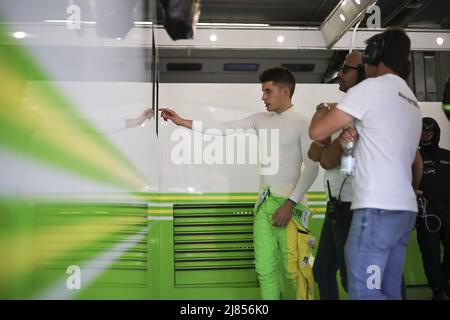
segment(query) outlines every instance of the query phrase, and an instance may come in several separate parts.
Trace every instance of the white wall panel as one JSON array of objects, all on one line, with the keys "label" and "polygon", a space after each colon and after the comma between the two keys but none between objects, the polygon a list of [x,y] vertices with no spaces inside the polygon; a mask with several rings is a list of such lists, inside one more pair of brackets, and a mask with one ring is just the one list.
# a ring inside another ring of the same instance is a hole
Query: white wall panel
[{"label": "white wall panel", "polygon": [[[137,127],[116,132],[108,133],[109,125],[115,122],[138,116],[145,107],[150,105],[151,91],[149,84],[139,83],[60,82],[56,84],[77,109],[82,114],[104,133],[105,137],[142,173],[148,186],[147,191],[160,192],[252,192],[257,191],[259,180],[258,164],[186,164],[176,165],[171,158],[171,152],[178,142],[170,140],[173,132],[179,128],[172,124],[160,123],[158,140],[155,133],[155,120],[153,119],[144,127]],[[242,118],[257,112],[266,112],[261,97],[261,88],[259,84],[172,84],[160,84],[160,106],[170,106],[182,116],[189,119],[226,121]],[[46,192],[110,192],[119,190],[67,171],[50,166],[31,157],[13,156],[6,150],[2,150],[3,177],[1,190],[9,193],[17,191]],[[297,110],[307,118],[311,118],[318,103],[339,101],[343,95],[338,89],[338,85],[314,84],[297,84],[293,100]],[[441,146],[450,149],[450,123],[446,118],[439,103],[421,102],[421,108],[424,116],[432,116],[438,121],[442,129]],[[322,171],[310,190],[323,190]],[[203,147],[210,145],[210,141],[203,141]],[[28,83],[30,87],[40,83]],[[61,132],[54,134],[69,134]],[[9,183],[11,187],[6,188]]]}]

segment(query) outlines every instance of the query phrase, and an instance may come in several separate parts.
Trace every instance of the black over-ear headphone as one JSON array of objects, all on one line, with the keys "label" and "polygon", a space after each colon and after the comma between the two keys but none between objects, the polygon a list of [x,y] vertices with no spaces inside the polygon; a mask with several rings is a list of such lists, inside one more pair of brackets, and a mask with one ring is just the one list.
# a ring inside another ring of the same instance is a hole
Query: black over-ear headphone
[{"label": "black over-ear headphone", "polygon": [[364,80],[365,80],[366,76],[365,75],[365,69],[364,64],[358,64],[357,67],[357,84]]},{"label": "black over-ear headphone", "polygon": [[384,53],[385,41],[384,39],[376,39],[378,40],[371,41],[367,46],[365,50],[364,57],[364,63],[375,66],[382,62],[383,57]]}]

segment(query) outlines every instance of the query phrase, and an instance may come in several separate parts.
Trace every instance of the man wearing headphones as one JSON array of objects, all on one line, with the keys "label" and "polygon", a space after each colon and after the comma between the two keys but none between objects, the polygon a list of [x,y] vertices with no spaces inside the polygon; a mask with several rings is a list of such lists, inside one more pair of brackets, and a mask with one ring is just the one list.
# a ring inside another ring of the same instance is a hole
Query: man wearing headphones
[{"label": "man wearing headphones", "polygon": [[[420,144],[420,151],[424,163],[423,178],[419,189],[423,191],[422,198],[419,203],[421,208],[417,221],[417,237],[421,253],[424,268],[428,281],[428,286],[433,290],[433,300],[444,300],[444,291],[450,298],[450,288],[449,284],[450,274],[450,199],[447,192],[450,188],[450,151],[439,147],[440,135],[440,128],[436,120],[429,117],[423,118],[422,134]],[[444,248],[444,255],[442,263],[441,262],[441,241]]]},{"label": "man wearing headphones", "polygon": [[[314,278],[318,285],[321,300],[339,300],[339,293],[336,274],[339,269],[342,287],[347,291],[347,275],[344,254],[344,248],[352,218],[351,204],[352,198],[352,175],[343,176],[340,171],[340,161],[342,154],[342,149],[338,138],[339,134],[335,133],[331,144],[326,141],[320,142],[315,141],[311,144],[308,155],[313,161],[318,162],[325,170],[324,179],[325,191],[329,187],[327,209],[321,232],[319,244],[313,267]],[[360,52],[354,51],[347,55],[338,73],[339,87],[341,91],[346,92],[352,87],[364,80],[364,67],[362,63],[363,57]],[[330,140],[330,137],[325,140]]]},{"label": "man wearing headphones", "polygon": [[346,140],[355,139],[357,130],[359,137],[354,150],[357,161],[353,187],[352,209],[354,213],[345,249],[349,299],[401,299],[401,281],[408,240],[416,222],[417,204],[411,167],[415,160],[421,132],[421,114],[417,100],[403,78],[409,73],[410,65],[408,59],[410,52],[410,39],[402,29],[391,28],[368,39],[364,57],[366,75],[370,78],[350,89],[342,101],[328,112],[317,112],[312,119],[309,131],[311,139],[320,141],[355,121],[356,130],[348,130]]}]

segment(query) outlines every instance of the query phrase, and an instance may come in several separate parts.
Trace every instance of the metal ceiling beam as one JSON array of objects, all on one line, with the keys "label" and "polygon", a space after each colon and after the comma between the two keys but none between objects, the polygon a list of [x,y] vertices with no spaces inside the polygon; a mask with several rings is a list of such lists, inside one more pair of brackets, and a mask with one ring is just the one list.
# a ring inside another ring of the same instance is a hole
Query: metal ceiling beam
[{"label": "metal ceiling beam", "polygon": [[337,70],[344,60],[346,55],[346,51],[335,51],[332,58],[331,58],[329,62],[326,70],[324,74],[323,75],[321,82],[324,83],[331,83],[335,81],[337,77]]},{"label": "metal ceiling beam", "polygon": [[[309,49],[326,50],[330,48],[323,38],[320,30],[316,28],[284,27],[225,27],[219,28],[207,27],[197,28],[194,34],[194,39],[173,41],[162,27],[158,26],[155,29],[156,45],[161,48],[191,48],[214,49],[275,49],[280,50],[287,49],[296,50]],[[66,29],[65,25],[34,24],[8,25],[11,32],[11,43],[21,42],[31,45],[85,46],[100,47],[104,46],[123,47],[151,47],[152,31],[151,27],[135,27],[122,39],[109,39],[98,37],[94,26],[88,25],[78,31]],[[406,29],[412,43],[412,50],[429,51],[450,51],[450,30],[428,30]],[[362,49],[366,47],[364,41],[373,35],[383,31],[374,29],[359,29],[356,34],[355,41],[355,49]],[[348,50],[351,42],[352,30],[345,33],[342,37],[331,49],[338,50]],[[20,40],[13,38],[12,34],[16,31],[25,32],[26,37]],[[435,41],[438,36],[443,38],[443,43],[440,47]],[[216,37],[216,41],[209,40],[213,33]],[[284,37],[282,42],[277,41],[280,36]]]},{"label": "metal ceiling beam", "polygon": [[414,0],[405,0],[402,4],[397,7],[382,23],[382,27],[386,27],[388,23],[392,20],[403,10]]},{"label": "metal ceiling beam", "polygon": [[334,8],[321,25],[320,30],[327,46],[327,48],[332,48],[346,32],[362,18],[363,18],[368,8],[377,2],[377,0],[342,0]]},{"label": "metal ceiling beam", "polygon": [[406,16],[404,20],[401,21],[397,26],[404,27],[411,21],[427,8],[429,6],[434,2],[434,0],[430,0],[425,2],[421,4],[421,6],[413,11],[407,16]]},{"label": "metal ceiling beam", "polygon": [[312,20],[314,19],[316,15],[323,7],[329,0],[321,0],[321,3],[320,4],[316,9],[312,15],[310,19],[310,23],[312,24]]}]

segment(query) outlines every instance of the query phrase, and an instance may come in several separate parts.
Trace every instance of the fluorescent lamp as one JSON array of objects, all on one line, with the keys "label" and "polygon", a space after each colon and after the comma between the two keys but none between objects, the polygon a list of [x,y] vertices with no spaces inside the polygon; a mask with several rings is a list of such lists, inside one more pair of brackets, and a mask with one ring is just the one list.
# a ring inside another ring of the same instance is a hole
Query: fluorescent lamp
[{"label": "fluorescent lamp", "polygon": [[24,32],[22,31],[18,31],[13,33],[13,37],[17,39],[22,39],[26,37],[28,35]]},{"label": "fluorescent lamp", "polygon": [[[75,21],[71,20],[59,20],[54,19],[50,20],[44,20],[44,22],[49,23],[72,23]],[[94,21],[79,21],[80,24],[93,25],[95,25],[98,24]]]},{"label": "fluorescent lamp", "polygon": [[249,23],[200,23],[200,22],[195,25],[197,26],[202,26],[221,27],[266,27],[270,26],[269,24],[265,24]]}]

